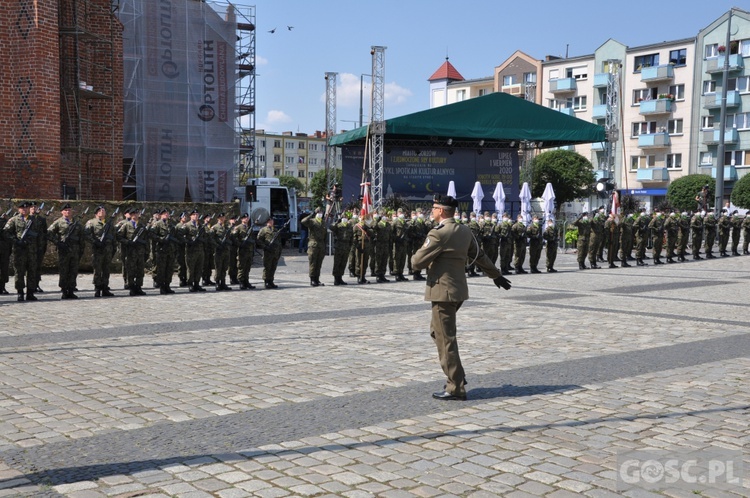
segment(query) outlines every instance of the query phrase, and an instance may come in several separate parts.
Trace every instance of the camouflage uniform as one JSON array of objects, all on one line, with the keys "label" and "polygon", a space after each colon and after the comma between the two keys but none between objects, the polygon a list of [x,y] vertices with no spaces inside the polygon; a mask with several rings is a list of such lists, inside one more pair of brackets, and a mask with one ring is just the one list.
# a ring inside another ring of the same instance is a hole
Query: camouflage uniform
[{"label": "camouflage uniform", "polygon": [[556,259],[558,247],[559,239],[558,233],[555,226],[549,223],[543,233],[543,238],[546,242],[546,266],[547,272],[553,273],[558,271],[554,269],[554,264]]},{"label": "camouflage uniform", "polygon": [[585,263],[589,245],[589,240],[591,233],[591,224],[587,216],[581,215],[573,224],[577,229],[578,231],[576,247],[577,253],[577,261],[581,270],[586,269]]},{"label": "camouflage uniform", "polygon": [[[468,226],[477,244],[481,244],[481,235],[482,229],[476,217],[472,214]],[[476,266],[472,258],[468,258],[466,264],[466,270],[469,276],[479,276],[476,272]]]},{"label": "camouflage uniform", "polygon": [[723,210],[717,224],[719,232],[719,238],[718,242],[720,255],[724,257],[729,256],[726,251],[729,240],[731,229],[731,222],[728,214]]},{"label": "camouflage uniform", "polygon": [[181,244],[185,245],[188,283],[190,292],[206,291],[200,284],[203,275],[204,255],[204,239],[208,238],[205,234],[205,230],[197,219],[193,219],[191,214],[191,220],[183,224],[178,235]]},{"label": "camouflage uniform", "polygon": [[[409,268],[412,270],[411,265],[411,256],[419,250],[423,244],[429,230],[426,226],[423,218],[419,216],[412,222],[410,232],[411,248],[411,252],[409,255]],[[426,279],[421,275],[421,270],[415,270],[411,272],[413,276],[413,280],[422,280]]]},{"label": "camouflage uniform", "polygon": [[15,286],[18,296],[18,301],[30,300],[36,301],[34,294],[36,286],[37,238],[32,230],[33,220],[19,212],[7,222],[3,229],[5,234],[13,243],[13,263],[15,275]]},{"label": "camouflage uniform", "polygon": [[79,259],[80,247],[84,242],[83,226],[77,221],[62,216],[49,226],[47,233],[49,241],[56,245],[57,249],[58,257],[59,286],[62,292],[62,299],[75,299],[78,297],[74,294],[79,268]]},{"label": "camouflage uniform", "polygon": [[646,248],[650,233],[649,226],[651,218],[647,213],[643,212],[638,217],[636,221],[636,258],[638,266],[646,266],[647,264],[643,261],[646,256]]},{"label": "camouflage uniform", "polygon": [[259,231],[257,238],[257,245],[264,250],[263,259],[264,266],[263,277],[266,289],[274,289],[278,287],[274,282],[276,269],[281,255],[282,245],[280,236],[278,236],[279,230],[275,229],[273,225],[267,225]]},{"label": "camouflage uniform", "polygon": [[598,268],[597,261],[598,256],[603,244],[604,230],[604,219],[598,214],[593,217],[590,225],[591,227],[591,232],[589,242],[589,248],[588,257],[591,268]]},{"label": "camouflage uniform", "polygon": [[36,280],[34,284],[35,292],[43,292],[39,285],[41,280],[41,272],[43,264],[43,260],[47,250],[47,235],[48,223],[46,217],[40,212],[38,212],[33,215],[33,231],[37,233],[36,274],[35,273]]},{"label": "camouflage uniform", "polygon": [[[177,272],[180,287],[188,287],[187,273],[186,252],[185,244],[177,243],[175,246],[175,258],[177,262]],[[180,222],[175,225],[175,233],[178,234],[182,232],[185,224],[190,220],[185,212],[181,216]]]},{"label": "camouflage uniform", "polygon": [[750,240],[750,214],[746,214],[743,221],[742,221],[741,225],[743,232],[743,255],[747,255],[750,254],[749,248]]},{"label": "camouflage uniform", "polygon": [[740,255],[738,251],[743,218],[738,215],[736,211],[731,215],[731,238],[732,242],[731,247],[732,255],[738,256]]},{"label": "camouflage uniform", "polygon": [[203,262],[201,274],[203,285],[214,285],[218,282],[213,282],[211,279],[211,275],[215,265],[214,251],[215,247],[213,238],[210,234],[210,228],[209,224],[213,216],[209,217],[204,217],[202,226],[204,227],[204,231],[208,236],[201,236],[203,252]]},{"label": "camouflage uniform", "polygon": [[352,229],[348,222],[343,220],[331,226],[331,231],[334,238],[334,253],[332,274],[334,278],[334,285],[347,285],[343,278],[346,267],[347,259],[351,249],[353,236]]},{"label": "camouflage uniform", "polygon": [[253,231],[249,223],[249,217],[243,214],[242,222],[236,225],[232,231],[233,245],[237,247],[238,255],[237,259],[238,269],[238,279],[241,290],[253,289],[256,287],[249,283],[249,275],[253,260],[256,243],[257,233]]},{"label": "camouflage uniform", "polygon": [[107,224],[109,223],[95,216],[86,223],[84,230],[87,239],[92,247],[95,293],[95,297],[110,297],[113,295],[110,291],[109,285],[110,273],[110,265],[115,249],[115,236],[114,229]]},{"label": "camouflage uniform", "polygon": [[128,267],[124,273],[128,279],[126,283],[131,296],[145,295],[146,294],[142,289],[145,270],[145,264],[149,241],[149,233],[147,227],[138,220],[138,216],[122,223],[117,233],[117,238],[120,243],[120,247],[124,247],[126,251],[127,257],[123,264]]},{"label": "camouflage uniform", "polygon": [[628,267],[632,266],[627,261],[632,257],[633,241],[633,236],[634,220],[632,214],[628,214],[621,223],[620,230],[620,247],[621,267]]},{"label": "camouflage uniform", "polygon": [[503,274],[510,274],[512,267],[513,252],[512,227],[512,223],[509,218],[505,218],[498,226],[497,230],[500,243],[499,251],[500,251],[500,268]]},{"label": "camouflage uniform", "polygon": [[223,222],[223,217],[220,217],[218,221],[212,226],[209,232],[214,254],[215,280],[216,291],[221,291],[232,290],[226,283],[226,276],[229,265],[230,253],[230,247],[232,244],[230,227]]},{"label": "camouflage uniform", "polygon": [[499,246],[499,235],[497,229],[497,220],[491,217],[490,221],[485,221],[482,227],[482,247],[484,252],[494,265],[498,258]]},{"label": "camouflage uniform", "polygon": [[706,257],[708,259],[712,259],[716,257],[713,254],[713,248],[715,241],[717,235],[716,230],[717,223],[713,213],[709,212],[706,217],[704,221],[704,242]]},{"label": "camouflage uniform", "polygon": [[690,223],[692,246],[692,255],[694,260],[704,259],[700,256],[700,250],[702,242],[704,223],[701,213],[696,213],[692,218]]},{"label": "camouflage uniform", "polygon": [[527,273],[522,267],[525,260],[526,252],[526,227],[522,220],[518,220],[515,224],[512,225],[511,231],[513,240],[515,257],[514,262],[514,267],[517,274]]},{"label": "camouflage uniform", "polygon": [[372,248],[372,242],[374,235],[373,229],[366,224],[363,219],[352,228],[353,235],[352,244],[355,254],[355,274],[360,284],[369,283],[365,278],[365,274]]},{"label": "camouflage uniform", "polygon": [[529,239],[529,260],[531,273],[541,273],[538,269],[538,263],[540,259],[543,245],[543,234],[542,227],[539,221],[532,221],[532,222],[527,229],[527,235]]},{"label": "camouflage uniform", "polygon": [[407,228],[405,220],[401,217],[400,217],[393,221],[392,228],[393,251],[394,267],[394,272],[396,275],[396,281],[404,281],[408,280],[404,276],[404,268],[406,260],[407,242]]},{"label": "camouflage uniform", "polygon": [[[231,285],[239,284],[238,275],[238,248],[234,241],[234,237],[230,235],[231,236],[227,239],[229,256],[228,269],[228,274]],[[230,218],[228,229],[231,234],[236,226],[236,221],[234,218]]]},{"label": "camouflage uniform", "polygon": [[375,240],[373,260],[374,260],[374,273],[377,278],[376,282],[381,283],[389,282],[385,275],[391,238],[391,228],[388,222],[381,218],[374,226]]},{"label": "camouflage uniform", "polygon": [[[129,288],[129,281],[127,273],[128,267],[127,261],[128,255],[128,250],[127,241],[121,242],[118,236],[118,247],[119,245],[123,281],[125,290]],[[124,213],[124,218],[116,223],[114,227],[116,234],[119,234],[120,230],[124,224],[130,222],[130,211],[126,210]]]},{"label": "camouflage uniform", "polygon": [[150,232],[154,243],[156,274],[155,279],[160,289],[160,294],[173,294],[174,292],[170,287],[174,271],[176,248],[180,244],[175,233],[176,229],[171,223],[168,216],[164,216],[167,212],[160,213],[163,217],[152,224],[150,228]]},{"label": "camouflage uniform", "polygon": [[649,227],[651,234],[653,246],[652,253],[655,265],[663,264],[660,258],[663,245],[664,229],[664,216],[659,212],[649,223]]},{"label": "camouflage uniform", "polygon": [[677,246],[678,260],[684,262],[687,251],[687,247],[690,233],[690,220],[687,214],[682,214],[678,220],[679,231],[677,241]]},{"label": "camouflage uniform", "polygon": [[667,263],[674,263],[674,257],[676,253],[675,249],[679,230],[679,221],[675,213],[671,213],[664,222],[664,229],[666,233],[667,242],[666,257]]},{"label": "camouflage uniform", "polygon": [[607,235],[608,242],[607,245],[607,260],[609,268],[614,268],[616,267],[615,263],[617,255],[618,244],[620,237],[620,224],[616,222],[614,216],[610,215],[604,224],[604,231]]},{"label": "camouflage uniform", "polygon": [[320,281],[320,273],[322,264],[325,256],[327,231],[326,226],[322,219],[322,212],[320,218],[317,217],[317,213],[311,213],[300,222],[308,228],[309,236],[308,244],[309,276],[312,287],[324,285]]}]

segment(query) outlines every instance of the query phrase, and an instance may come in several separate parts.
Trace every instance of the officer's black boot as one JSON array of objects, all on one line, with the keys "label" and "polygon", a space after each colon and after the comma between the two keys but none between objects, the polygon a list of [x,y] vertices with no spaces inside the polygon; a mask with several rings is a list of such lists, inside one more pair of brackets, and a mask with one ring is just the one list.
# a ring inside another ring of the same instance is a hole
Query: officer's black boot
[{"label": "officer's black boot", "polygon": [[69,288],[67,291],[67,295],[68,299],[78,299],[78,296],[74,294],[74,292],[73,288]]},{"label": "officer's black boot", "polygon": [[115,295],[111,292],[110,292],[109,288],[105,286],[105,287],[102,288],[101,295],[104,297],[112,297]]},{"label": "officer's black boot", "polygon": [[35,297],[33,292],[32,291],[28,291],[26,294],[26,301],[36,301],[39,300]]},{"label": "officer's black boot", "polygon": [[18,296],[17,301],[21,302],[25,301],[25,296],[23,292],[23,291],[19,292],[18,291]]},{"label": "officer's black boot", "polygon": [[101,286],[95,286],[95,292],[94,297],[101,297]]},{"label": "officer's black boot", "polygon": [[588,268],[584,265],[586,264],[582,262],[580,263],[579,264],[579,270],[585,270]]},{"label": "officer's black boot", "polygon": [[608,268],[617,268],[617,267],[614,263],[613,261],[613,263],[609,263]]}]

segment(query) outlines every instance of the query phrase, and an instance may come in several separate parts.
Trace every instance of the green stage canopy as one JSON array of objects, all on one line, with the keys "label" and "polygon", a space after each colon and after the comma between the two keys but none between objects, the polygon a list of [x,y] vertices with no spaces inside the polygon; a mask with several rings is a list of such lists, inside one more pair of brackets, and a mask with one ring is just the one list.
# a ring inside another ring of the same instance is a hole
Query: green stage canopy
[{"label": "green stage canopy", "polygon": [[[505,93],[492,93],[487,95],[386,120],[385,143],[396,141],[428,142],[432,145],[450,145],[458,147],[476,147],[480,141],[484,141],[483,146],[499,148],[518,147],[521,141],[534,142],[534,147],[544,148],[605,141],[605,130],[603,126],[593,124]],[[335,146],[363,144],[369,129],[365,126],[333,136],[330,144]]]}]

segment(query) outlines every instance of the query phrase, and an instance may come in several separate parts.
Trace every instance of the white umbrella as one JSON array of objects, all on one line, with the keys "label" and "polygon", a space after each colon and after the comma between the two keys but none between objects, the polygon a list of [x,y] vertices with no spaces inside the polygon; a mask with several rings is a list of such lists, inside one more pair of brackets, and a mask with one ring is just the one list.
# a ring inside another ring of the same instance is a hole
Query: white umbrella
[{"label": "white umbrella", "polygon": [[449,181],[448,192],[447,190],[447,195],[452,196],[454,199],[457,198],[457,195],[454,181]]},{"label": "white umbrella", "polygon": [[542,197],[544,201],[544,221],[546,226],[547,220],[552,219],[554,222],[555,202],[555,194],[551,183],[547,183]]},{"label": "white umbrella", "polygon": [[531,219],[530,213],[531,209],[530,203],[531,199],[531,195],[529,187],[527,182],[524,182],[520,191],[521,211],[525,225],[529,226]]},{"label": "white umbrella", "polygon": [[505,197],[504,188],[502,182],[498,182],[495,189],[492,197],[495,201],[495,208],[498,216],[502,216],[505,210]]},{"label": "white umbrella", "polygon": [[483,191],[481,185],[478,180],[475,185],[471,194],[471,198],[473,199],[473,210],[477,215],[481,214],[482,210],[482,200],[484,196]]}]

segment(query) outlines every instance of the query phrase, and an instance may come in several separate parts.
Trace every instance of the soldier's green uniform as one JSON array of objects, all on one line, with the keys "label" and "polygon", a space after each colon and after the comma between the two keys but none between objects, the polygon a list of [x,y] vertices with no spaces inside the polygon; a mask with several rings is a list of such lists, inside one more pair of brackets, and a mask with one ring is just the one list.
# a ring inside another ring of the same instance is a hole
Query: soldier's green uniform
[{"label": "soldier's green uniform", "polygon": [[[123,281],[125,289],[129,289],[129,281],[127,273],[128,267],[127,261],[128,255],[128,248],[127,241],[120,241],[118,236],[116,236],[118,242],[117,246],[119,246]],[[123,225],[131,220],[131,213],[130,209],[127,209],[123,212],[124,218],[116,223],[114,227],[116,235],[118,234]]]},{"label": "soldier's green uniform", "polygon": [[109,297],[113,296],[109,289],[110,269],[110,265],[115,249],[115,230],[110,225],[108,221],[104,221],[106,214],[105,208],[99,206],[96,211],[96,216],[88,221],[84,228],[85,235],[92,247],[95,293],[95,297]]},{"label": "soldier's green uniform", "polygon": [[226,278],[230,257],[230,248],[232,245],[232,240],[230,227],[225,222],[225,217],[223,213],[218,216],[218,220],[210,229],[210,237],[213,247],[215,274],[215,287],[216,291],[224,291],[233,290],[226,284]]},{"label": "soldier's green uniform", "polygon": [[686,212],[679,216],[678,222],[679,232],[678,231],[677,246],[678,260],[682,262],[686,261],[685,257],[687,253],[687,246],[689,241],[690,229],[690,220]]},{"label": "soldier's green uniform", "polygon": [[717,223],[713,213],[709,211],[704,221],[704,247],[706,255],[706,259],[712,259],[716,257],[713,254],[713,248],[717,233]]},{"label": "soldier's green uniform", "polygon": [[628,267],[632,266],[627,261],[632,257],[633,241],[633,237],[634,219],[633,214],[628,214],[621,223],[620,230],[620,247],[621,267]]},{"label": "soldier's green uniform", "polygon": [[8,218],[5,212],[0,215],[0,294],[9,294],[6,288],[9,278],[10,257],[12,252],[13,243],[3,229],[7,223]]},{"label": "soldier's green uniform", "polygon": [[3,229],[5,234],[12,242],[14,246],[13,253],[13,261],[15,276],[15,286],[18,296],[18,301],[36,301],[37,299],[34,295],[36,284],[37,239],[36,235],[32,230],[33,221],[27,214],[28,203],[22,203],[18,208],[18,213],[7,222]]},{"label": "soldier's green uniform", "polygon": [[33,231],[37,233],[36,274],[35,272],[36,281],[34,284],[35,292],[39,293],[43,292],[40,286],[41,276],[41,272],[43,264],[43,260],[47,250],[47,235],[48,223],[46,218],[41,211],[34,208],[34,212],[32,213],[33,223]]},{"label": "soldier's green uniform", "polygon": [[599,213],[593,217],[590,225],[591,227],[591,232],[589,240],[589,250],[588,255],[589,263],[591,268],[599,268],[597,264],[597,259],[599,255],[599,252],[602,247],[604,234],[604,220]]},{"label": "soldier's green uniform", "polygon": [[388,222],[380,218],[374,226],[375,240],[373,255],[374,265],[374,273],[376,277],[376,282],[381,283],[390,282],[385,276],[387,267],[388,255],[388,250],[390,246],[391,234],[391,228]]},{"label": "soldier's green uniform", "polygon": [[667,263],[674,263],[674,257],[676,253],[675,249],[679,232],[679,220],[676,213],[671,213],[666,219],[664,223],[664,230],[666,234],[667,245],[666,252],[666,259]]},{"label": "soldier's green uniform", "polygon": [[615,262],[617,253],[617,247],[620,236],[620,224],[615,219],[614,215],[610,214],[604,225],[604,231],[607,235],[608,242],[607,253],[608,268],[616,268]]},{"label": "soldier's green uniform", "polygon": [[249,273],[252,265],[256,243],[257,234],[249,224],[249,215],[245,212],[241,217],[241,222],[234,227],[232,231],[233,244],[237,249],[238,280],[240,285],[239,290],[253,289],[256,287],[249,283]]},{"label": "soldier's green uniform", "polygon": [[393,221],[392,228],[393,251],[394,267],[394,272],[396,276],[396,281],[407,281],[404,275],[404,268],[406,260],[407,242],[407,228],[403,213],[399,212],[397,219]]},{"label": "soldier's green uniform", "polygon": [[[180,287],[188,287],[187,272],[186,253],[185,244],[179,243],[175,244],[175,258],[177,262],[177,273]],[[185,224],[189,222],[189,217],[187,213],[183,212],[180,217],[180,222],[175,225],[175,233],[178,234],[182,233]]]},{"label": "soldier's green uniform", "polygon": [[323,222],[321,209],[317,208],[315,213],[311,213],[300,222],[308,229],[309,236],[308,245],[309,275],[311,286],[321,286],[325,284],[320,282],[320,273],[322,264],[325,256],[327,229],[325,223]]},{"label": "soldier's green uniform", "polygon": [[264,266],[263,277],[266,289],[274,289],[278,287],[274,282],[276,269],[281,255],[282,245],[280,236],[278,236],[279,230],[274,228],[273,218],[270,218],[266,226],[261,229],[257,236],[257,244],[263,251],[263,262]]},{"label": "soldier's green uniform", "polygon": [[75,299],[79,296],[74,295],[79,267],[79,259],[80,247],[84,241],[83,228],[79,221],[71,218],[70,204],[65,204],[61,210],[63,215],[50,225],[48,229],[48,240],[57,246],[58,259],[59,285],[62,293],[62,299]]},{"label": "soldier's green uniform", "polygon": [[497,260],[499,251],[499,234],[497,230],[497,219],[493,216],[488,221],[487,218],[482,226],[482,246],[483,250],[487,256],[494,265]]},{"label": "soldier's green uniform", "polygon": [[731,217],[731,237],[732,243],[731,245],[732,255],[738,256],[740,255],[738,251],[740,238],[743,219],[739,216],[737,211],[734,211]]},{"label": "soldier's green uniform", "polygon": [[[478,244],[481,244],[481,227],[474,213],[471,213],[470,219],[468,225],[471,232]],[[468,276],[472,277],[479,275],[475,272],[476,267],[472,259],[467,259],[466,266],[466,271],[468,272]]]},{"label": "soldier's green uniform", "polygon": [[203,285],[214,285],[217,283],[211,280],[211,276],[215,261],[214,252],[215,247],[213,238],[210,234],[210,223],[213,216],[204,216],[202,225],[204,228],[204,233],[209,234],[208,236],[202,236],[201,238],[204,255],[203,256],[203,263],[201,275]]},{"label": "soldier's green uniform", "polygon": [[[342,218],[339,222],[332,225],[331,229],[334,239],[334,253],[332,274],[334,278],[334,285],[347,285],[343,278],[346,267],[347,259],[351,249],[353,234],[351,226],[346,218]],[[403,268],[403,260],[402,262],[402,270]]]},{"label": "soldier's green uniform", "polygon": [[180,242],[185,246],[186,256],[187,272],[189,291],[193,292],[206,291],[200,284],[203,273],[204,258],[205,254],[204,249],[205,228],[201,226],[198,220],[198,212],[194,211],[190,213],[190,221],[183,224],[178,235]]},{"label": "soldier's green uniform", "polygon": [[122,223],[117,233],[117,237],[121,247],[125,247],[127,255],[124,265],[127,265],[126,273],[128,279],[127,284],[130,296],[146,295],[142,288],[145,270],[145,264],[149,243],[149,234],[147,226],[140,221],[138,212],[133,211],[130,220]]},{"label": "soldier's green uniform", "polygon": [[652,218],[644,211],[642,211],[636,220],[635,226],[636,236],[636,260],[638,266],[644,266],[648,265],[644,261],[646,254],[646,248],[650,233],[649,225]]},{"label": "soldier's green uniform", "polygon": [[228,275],[230,280],[230,284],[234,285],[239,284],[238,275],[238,248],[235,242],[235,239],[232,233],[237,224],[237,220],[235,216],[231,216],[229,220],[228,230],[230,231],[230,236],[228,239],[228,251],[229,255],[228,270]]},{"label": "soldier's green uniform", "polygon": [[154,243],[156,274],[155,279],[160,289],[160,294],[173,294],[174,292],[170,287],[174,271],[176,247],[181,244],[176,234],[176,230],[170,221],[168,212],[165,208],[160,214],[160,219],[154,222],[150,228],[152,239]]},{"label": "soldier's green uniform", "polygon": [[352,230],[353,234],[352,242],[352,246],[355,253],[355,274],[358,279],[358,283],[363,284],[370,283],[366,280],[365,275],[372,249],[372,242],[374,234],[371,224],[371,220],[366,220],[360,219],[359,223],[355,224]]},{"label": "soldier's green uniform", "polygon": [[554,269],[554,264],[556,259],[559,241],[559,235],[552,220],[548,220],[547,225],[543,233],[543,238],[546,242],[546,272],[553,273],[558,271]]},{"label": "soldier's green uniform", "polygon": [[692,218],[690,223],[691,233],[692,247],[691,247],[693,259],[698,260],[703,259],[700,255],[700,251],[702,243],[704,224],[702,213],[698,212]]},{"label": "soldier's green uniform", "polygon": [[529,241],[529,260],[531,273],[541,273],[538,268],[538,264],[540,259],[543,245],[543,234],[542,227],[538,219],[539,218],[534,218],[526,231]]},{"label": "soldier's green uniform", "polygon": [[573,224],[577,229],[578,231],[576,247],[577,251],[577,260],[579,265],[579,269],[583,270],[586,269],[585,263],[589,245],[589,240],[591,233],[591,224],[586,213],[582,213]]},{"label": "soldier's green uniform", "polygon": [[513,262],[516,273],[519,274],[528,273],[523,268],[523,264],[525,260],[526,252],[526,245],[527,241],[526,236],[526,227],[521,216],[519,216],[516,223],[512,225],[511,231],[513,240],[515,257]]},{"label": "soldier's green uniform", "polygon": [[664,218],[662,213],[657,213],[649,223],[649,228],[651,232],[652,242],[653,246],[652,253],[655,265],[662,264],[664,263],[660,260],[663,246],[664,228]]},{"label": "soldier's green uniform", "polygon": [[747,255],[750,254],[749,248],[750,242],[750,214],[746,214],[741,224],[743,232],[743,255]]},{"label": "soldier's green uniform", "polygon": [[413,270],[411,267],[411,256],[420,249],[429,231],[425,223],[424,216],[420,211],[416,218],[412,222],[411,227],[409,232],[412,245],[411,248],[411,252],[408,257],[409,267],[413,277],[413,280],[424,280],[424,278],[421,274],[421,270]]},{"label": "soldier's green uniform", "polygon": [[503,275],[511,274],[513,254],[512,225],[514,225],[506,213],[497,229],[500,243],[499,250],[501,271]]},{"label": "soldier's green uniform", "polygon": [[727,247],[729,240],[731,229],[731,222],[728,214],[726,210],[722,209],[721,215],[717,223],[719,235],[718,241],[720,256],[724,257],[728,257],[727,251]]}]

